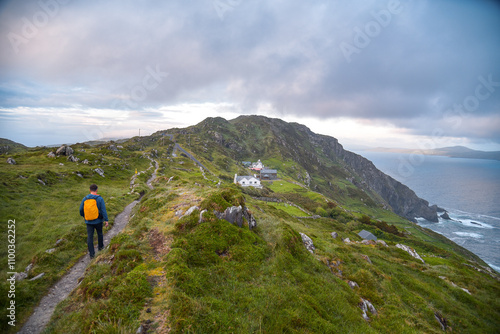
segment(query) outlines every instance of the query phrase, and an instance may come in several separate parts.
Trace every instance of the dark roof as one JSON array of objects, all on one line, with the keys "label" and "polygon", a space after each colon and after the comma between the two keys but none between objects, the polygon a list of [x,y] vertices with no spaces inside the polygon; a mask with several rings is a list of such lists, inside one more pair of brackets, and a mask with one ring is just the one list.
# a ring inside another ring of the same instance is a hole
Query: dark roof
[{"label": "dark roof", "polygon": [[276,174],[277,174],[277,170],[273,169],[263,169],[262,168],[261,173]]},{"label": "dark roof", "polygon": [[359,232],[358,235],[365,240],[377,240],[377,237],[375,236],[371,233],[365,230],[363,230]]}]

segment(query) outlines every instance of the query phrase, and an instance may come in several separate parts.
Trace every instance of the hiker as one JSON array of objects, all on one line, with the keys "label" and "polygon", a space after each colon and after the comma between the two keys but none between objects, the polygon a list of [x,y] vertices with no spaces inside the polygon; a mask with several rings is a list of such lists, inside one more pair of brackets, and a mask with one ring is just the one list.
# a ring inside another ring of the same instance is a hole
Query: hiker
[{"label": "hiker", "polygon": [[103,198],[97,194],[98,185],[94,184],[90,186],[90,194],[84,197],[80,206],[80,215],[84,217],[87,229],[87,240],[89,255],[91,259],[94,258],[95,254],[93,239],[94,233],[94,228],[97,232],[98,238],[98,252],[104,248],[103,239],[103,222],[105,222],[105,226],[108,227],[108,217]]}]

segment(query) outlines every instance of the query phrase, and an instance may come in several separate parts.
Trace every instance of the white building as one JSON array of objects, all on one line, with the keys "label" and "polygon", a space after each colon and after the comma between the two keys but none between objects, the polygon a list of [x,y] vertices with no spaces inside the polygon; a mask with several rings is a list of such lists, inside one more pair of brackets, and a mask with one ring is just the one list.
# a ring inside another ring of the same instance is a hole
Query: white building
[{"label": "white building", "polygon": [[261,169],[265,168],[264,164],[262,163],[260,159],[255,163],[252,163],[252,164],[250,168],[251,170],[258,171],[263,170]]},{"label": "white building", "polygon": [[244,187],[250,186],[258,188],[262,188],[260,180],[258,178],[254,176],[239,176],[236,174],[235,173],[234,179],[234,183],[237,184],[238,184]]}]

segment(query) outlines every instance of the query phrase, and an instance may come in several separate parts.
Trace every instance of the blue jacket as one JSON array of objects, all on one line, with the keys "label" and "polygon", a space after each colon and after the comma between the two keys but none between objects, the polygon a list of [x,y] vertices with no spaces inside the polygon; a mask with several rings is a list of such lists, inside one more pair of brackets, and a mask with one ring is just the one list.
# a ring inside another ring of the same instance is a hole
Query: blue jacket
[{"label": "blue jacket", "polygon": [[94,220],[89,220],[91,221],[85,220],[86,225],[87,224],[98,224],[103,222],[108,221],[108,217],[105,205],[103,198],[99,195],[88,194],[88,195],[84,197],[81,203],[80,208],[80,214],[83,218],[84,216],[84,204],[85,200],[90,199],[96,199],[96,203],[99,211],[99,213],[102,218],[98,218]]}]

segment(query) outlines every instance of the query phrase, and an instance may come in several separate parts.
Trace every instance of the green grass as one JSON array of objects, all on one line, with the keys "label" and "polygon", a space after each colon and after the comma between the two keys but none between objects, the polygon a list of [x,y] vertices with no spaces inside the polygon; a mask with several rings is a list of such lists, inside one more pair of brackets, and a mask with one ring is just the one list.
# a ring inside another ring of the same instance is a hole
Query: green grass
[{"label": "green grass", "polygon": [[292,216],[301,217],[309,216],[309,214],[298,208],[288,204],[284,203],[279,203],[269,202],[268,205],[272,206],[285,212]]},{"label": "green grass", "polygon": [[[160,171],[153,191],[143,185],[152,170],[138,178],[139,188],[147,192],[135,209],[128,225],[90,265],[82,282],[64,302],[58,305],[46,333],[134,333],[141,325],[152,332],[199,333],[442,333],[433,313],[438,312],[444,316],[455,333],[495,333],[500,326],[500,282],[463,264],[483,265],[477,257],[443,237],[376,206],[367,205],[346,185],[341,196],[333,197],[336,190],[324,195],[292,184],[293,179],[275,181],[266,189],[254,192],[288,200],[312,212],[326,213],[329,217],[317,219],[295,219],[306,214],[293,206],[254,200],[247,191],[227,182],[220,186],[212,175],[207,181],[192,160],[181,157],[168,159],[169,146],[159,146],[155,136],[131,139],[120,154],[121,158],[104,147],[88,148],[82,154],[97,160],[105,170],[106,179],[94,174],[91,166],[71,164],[60,158],[49,160],[44,150],[16,154],[17,166],[2,165],[2,217],[19,219],[18,244],[18,265],[22,269],[32,261],[35,265],[33,274],[46,271],[46,280],[18,282],[16,294],[22,322],[51,285],[86,251],[85,234],[77,208],[90,183],[97,182],[106,201],[111,218],[138,194],[128,194],[130,178],[135,169],[146,170],[150,161],[140,156],[155,146],[160,152]],[[221,211],[232,205],[246,206],[257,220],[257,227],[250,231],[246,223],[240,228],[216,217],[213,210]],[[237,165],[220,146],[206,151],[201,161],[225,177]],[[341,239],[362,240],[355,234],[364,228],[388,243],[389,247],[380,245],[346,244]],[[368,323],[361,317],[360,298],[368,299],[378,311]],[[394,246],[397,242],[413,247],[426,260],[425,265]],[[393,224],[400,231],[410,232],[402,235],[366,219],[363,214]],[[272,165],[303,173],[303,167],[287,160],[280,165],[278,157]],[[299,233],[304,233],[312,239],[316,248],[313,255],[305,249]],[[198,210],[180,219],[180,213],[195,205],[206,211],[200,224]],[[193,153],[207,142],[192,135]],[[65,239],[52,254],[45,253],[60,237]],[[346,283],[350,280],[357,282],[360,288],[351,289]],[[6,296],[6,285],[2,284],[0,294]],[[232,140],[229,134],[221,130],[226,140]],[[470,296],[451,282],[470,291]],[[334,231],[340,235],[336,240],[330,236]],[[42,178],[47,185],[41,186],[37,178]],[[316,179],[315,183],[327,184],[325,180]],[[83,179],[71,173],[82,172]]]},{"label": "green grass", "polygon": [[[34,306],[47,291],[82,255],[86,254],[86,229],[83,219],[79,214],[80,201],[89,191],[88,186],[93,183],[99,184],[99,192],[105,200],[111,227],[115,217],[128,203],[137,198],[138,194],[129,194],[129,182],[135,168],[146,169],[149,165],[149,160],[140,157],[140,153],[126,152],[130,157],[126,160],[119,160],[109,149],[106,155],[91,155],[92,151],[103,150],[98,148],[86,148],[84,153],[79,146],[73,146],[76,150],[75,155],[81,158],[91,157],[107,164],[87,165],[68,162],[65,157],[48,158],[47,154],[51,149],[39,148],[17,153],[11,156],[17,161],[17,165],[7,165],[2,158],[0,173],[1,182],[0,186],[2,205],[0,209],[0,216],[7,221],[11,219],[16,221],[16,258],[15,269],[10,271],[22,272],[29,264],[33,264],[33,268],[29,274],[28,279],[45,272],[44,278],[36,281],[25,280],[16,283],[16,299],[18,324],[23,322],[30,313]],[[6,271],[2,271],[0,287],[3,296],[7,296]],[[3,224],[0,235],[3,240],[7,240],[7,225]],[[105,171],[104,179],[92,170],[99,167]],[[0,257],[7,258],[7,247],[0,249]],[[3,321],[0,325],[3,331],[12,330]],[[0,304],[4,307],[8,299],[2,298]],[[55,248],[54,252],[50,254],[45,251]],[[42,180],[46,185],[41,184],[38,180]]]},{"label": "green grass", "polygon": [[[466,260],[455,253],[444,252],[444,258],[425,256],[426,265],[393,246],[398,242],[410,245],[420,253],[442,249],[415,236],[399,237],[385,233],[389,247],[355,244],[347,245],[329,235],[333,231],[339,232],[341,238],[360,239],[355,233],[363,228],[377,232],[377,227],[356,222],[352,227],[329,218],[302,220],[294,219],[274,205],[250,199],[245,203],[257,218],[258,226],[253,232],[218,219],[210,211],[204,215],[204,222],[198,223],[199,211],[179,220],[172,213],[181,205],[186,208],[199,199],[202,208],[222,208],[240,203],[241,194],[237,188],[218,190],[206,186],[193,190],[192,183],[179,178],[167,184],[165,180],[146,196],[126,231],[127,236],[113,242],[118,246],[102,254],[102,263],[95,263],[79,291],[58,308],[50,333],[63,333],[78,327],[87,330],[114,325],[126,332],[150,321],[152,330],[170,329],[173,333],[230,333],[234,332],[291,333],[441,333],[440,326],[434,318],[434,311],[443,314],[455,332],[494,332],[498,325],[498,281],[462,265]],[[113,294],[119,281],[138,271],[145,277],[150,277],[153,269],[160,283],[149,280],[151,292],[144,292],[142,299],[132,302],[127,295],[140,288],[133,284],[127,294]],[[125,318],[119,324],[117,311],[104,311],[99,315],[102,323],[90,324],[87,319],[102,305],[117,305],[134,310],[136,316]],[[169,252],[158,258],[148,245],[147,236],[155,229],[161,230],[165,240],[169,240]],[[376,308],[379,315],[370,315],[371,322],[363,321],[358,304],[361,298],[369,299]],[[311,237],[316,247],[314,255],[306,251],[298,231]],[[471,297],[438,276],[446,276],[448,280],[473,292]],[[114,264],[125,259],[138,262],[131,266]],[[360,287],[353,290],[347,284],[348,280],[356,281]],[[338,268],[331,265],[332,261],[338,262]],[[111,264],[104,263],[113,256]],[[371,264],[362,256],[369,256]]]},{"label": "green grass", "polygon": [[302,192],[306,193],[307,189],[286,180],[277,180],[275,181],[269,182],[265,182],[266,185],[273,191],[277,193],[281,193]]}]

